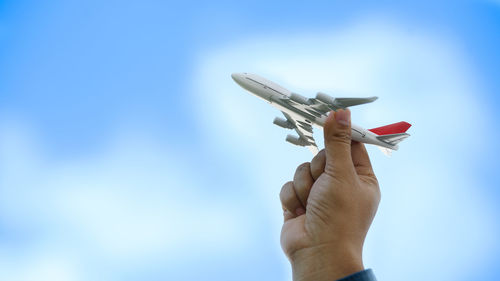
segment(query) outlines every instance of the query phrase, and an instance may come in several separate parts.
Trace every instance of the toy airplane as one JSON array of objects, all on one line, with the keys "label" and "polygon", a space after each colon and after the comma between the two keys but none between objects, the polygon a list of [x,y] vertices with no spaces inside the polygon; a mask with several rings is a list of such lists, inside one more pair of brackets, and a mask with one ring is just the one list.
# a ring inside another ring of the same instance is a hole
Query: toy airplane
[{"label": "toy airplane", "polygon": [[[233,80],[242,87],[258,97],[266,101],[281,111],[286,119],[276,117],[272,123],[287,129],[294,129],[300,137],[288,135],[285,140],[295,145],[308,147],[314,155],[318,153],[318,148],[313,137],[312,125],[322,128],[329,112],[333,110],[342,109],[352,106],[368,103],[375,101],[378,97],[358,98],[333,98],[326,94],[319,92],[315,98],[308,98],[292,92],[274,83],[255,74],[243,73],[232,73]],[[365,129],[354,124],[351,124],[352,132],[352,139],[364,143],[377,145],[385,155],[390,155],[392,151],[398,149],[398,143],[410,136],[406,132],[412,124],[403,121],[396,123],[371,129]]]}]

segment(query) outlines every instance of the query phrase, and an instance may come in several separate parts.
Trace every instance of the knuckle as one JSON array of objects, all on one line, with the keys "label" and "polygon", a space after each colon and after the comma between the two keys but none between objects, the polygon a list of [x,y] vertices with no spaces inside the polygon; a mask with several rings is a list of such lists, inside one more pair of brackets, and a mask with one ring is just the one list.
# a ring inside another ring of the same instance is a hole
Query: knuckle
[{"label": "knuckle", "polygon": [[333,133],[330,137],[330,140],[337,143],[341,143],[349,145],[351,144],[351,135],[349,131],[350,130],[340,130],[342,131],[337,131]]},{"label": "knuckle", "polygon": [[311,165],[320,161],[325,157],[325,149],[321,149],[313,158],[311,161]]},{"label": "knuckle", "polygon": [[374,189],[379,190],[380,190],[378,179],[376,177],[373,173],[372,171],[371,173],[369,173],[367,177],[367,181]]},{"label": "knuckle", "polygon": [[312,178],[317,178],[323,171],[325,167],[326,162],[326,158],[324,150],[323,150],[316,156],[316,158],[311,161],[310,167],[311,175],[314,177]]},{"label": "knuckle", "polygon": [[293,199],[293,195],[291,191],[294,191],[292,190],[293,186],[293,182],[289,181],[290,182],[285,183],[282,188],[279,195],[280,199],[282,203],[288,202]]},{"label": "knuckle", "polygon": [[294,185],[293,186],[296,191],[297,189],[298,188],[302,188],[303,186],[308,184],[308,178],[310,174],[310,164],[309,162],[305,162],[297,167],[297,169],[294,175],[293,181]]},{"label": "knuckle", "polygon": [[301,164],[297,167],[296,172],[296,174],[305,170],[311,169],[310,168],[310,164],[309,162],[305,162]]},{"label": "knuckle", "polygon": [[354,177],[354,175],[349,166],[345,165],[333,165],[328,163],[326,164],[324,172],[328,175],[334,179],[339,180],[343,180]]}]

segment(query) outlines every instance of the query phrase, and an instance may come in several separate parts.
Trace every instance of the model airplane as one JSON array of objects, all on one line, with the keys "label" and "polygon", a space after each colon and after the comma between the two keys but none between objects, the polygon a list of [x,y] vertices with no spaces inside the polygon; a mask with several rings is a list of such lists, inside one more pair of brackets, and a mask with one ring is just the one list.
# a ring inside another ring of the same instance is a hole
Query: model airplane
[{"label": "model airplane", "polygon": [[[243,73],[233,73],[231,76],[236,83],[253,94],[269,103],[281,111],[286,119],[276,117],[272,123],[287,129],[293,129],[297,132],[298,136],[288,135],[285,140],[295,145],[308,147],[314,155],[318,153],[318,148],[313,137],[312,125],[322,128],[329,112],[333,110],[342,109],[352,106],[368,103],[375,101],[378,97],[358,98],[334,98],[321,92],[316,95],[316,98],[308,98],[292,92],[274,83],[255,74]],[[412,124],[410,124],[404,121],[368,130],[351,123],[352,133],[352,139],[364,143],[377,145],[386,155],[390,155],[392,151],[398,149],[398,143],[402,141],[409,136],[406,132]]]}]

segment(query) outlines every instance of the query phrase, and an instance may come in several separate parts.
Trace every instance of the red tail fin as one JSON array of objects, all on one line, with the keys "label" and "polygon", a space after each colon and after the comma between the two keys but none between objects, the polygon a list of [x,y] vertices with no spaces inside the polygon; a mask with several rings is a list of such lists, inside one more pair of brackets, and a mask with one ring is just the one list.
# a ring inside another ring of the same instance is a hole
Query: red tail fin
[{"label": "red tail fin", "polygon": [[412,125],[406,122],[403,121],[396,123],[371,129],[368,130],[378,135],[384,135],[402,133],[406,132],[411,126]]}]

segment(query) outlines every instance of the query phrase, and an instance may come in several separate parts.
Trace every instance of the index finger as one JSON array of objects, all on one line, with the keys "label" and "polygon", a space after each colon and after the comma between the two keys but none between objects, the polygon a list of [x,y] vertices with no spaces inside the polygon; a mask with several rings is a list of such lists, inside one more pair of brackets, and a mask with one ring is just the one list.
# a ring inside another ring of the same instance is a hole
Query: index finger
[{"label": "index finger", "polygon": [[312,160],[310,166],[311,172],[311,176],[315,182],[324,171],[326,162],[325,150],[323,148]]}]

